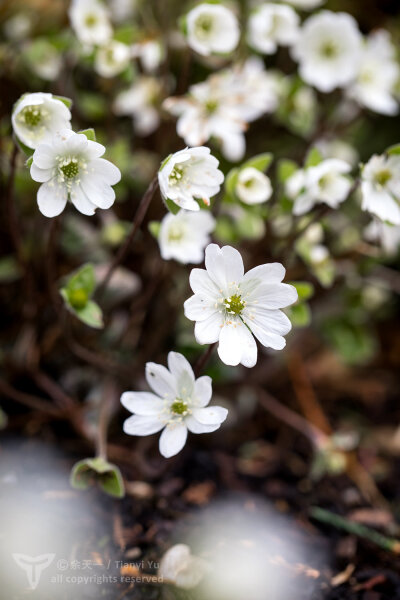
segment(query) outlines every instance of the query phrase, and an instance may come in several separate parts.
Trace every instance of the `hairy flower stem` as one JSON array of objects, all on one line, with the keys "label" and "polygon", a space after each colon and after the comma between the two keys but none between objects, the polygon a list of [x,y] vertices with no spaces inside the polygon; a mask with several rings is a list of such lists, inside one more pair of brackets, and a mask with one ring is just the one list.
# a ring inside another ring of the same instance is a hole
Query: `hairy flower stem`
[{"label": "hairy flower stem", "polygon": [[158,187],[158,177],[156,175],[151,182],[142,198],[134,217],[131,230],[124,243],[120,248],[110,265],[104,278],[97,290],[97,297],[100,298],[103,294],[115,271],[118,266],[127,254],[136,234],[142,223],[155,193]]}]

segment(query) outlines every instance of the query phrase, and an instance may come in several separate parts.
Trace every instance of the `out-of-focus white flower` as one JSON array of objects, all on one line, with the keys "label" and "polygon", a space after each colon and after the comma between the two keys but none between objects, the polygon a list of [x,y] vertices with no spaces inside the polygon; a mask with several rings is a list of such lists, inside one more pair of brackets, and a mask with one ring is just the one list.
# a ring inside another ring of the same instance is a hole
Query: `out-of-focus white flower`
[{"label": "out-of-focus white flower", "polygon": [[97,208],[107,209],[111,207],[115,199],[115,193],[111,186],[116,184],[120,180],[121,176],[119,169],[107,160],[100,158],[105,153],[105,147],[96,142],[88,140],[86,136],[66,129],[54,135],[51,142],[43,143],[38,146],[33,155],[33,160],[30,171],[33,180],[42,183],[38,191],[37,200],[40,211],[47,217],[54,217],[60,214],[64,209],[69,198],[77,210],[86,215],[93,215]]},{"label": "out-of-focus white flower", "polygon": [[351,180],[345,175],[351,171],[351,165],[342,160],[334,159],[326,159],[316,166],[299,170],[292,175],[286,182],[286,193],[290,198],[295,200],[292,212],[296,215],[302,215],[309,211],[318,203],[324,203],[333,208],[337,208],[347,197],[352,185]]},{"label": "out-of-focus white flower", "polygon": [[253,57],[240,66],[224,70],[211,76],[205,81],[190,87],[188,96],[182,97],[171,97],[166,99],[163,105],[166,110],[173,114],[178,116],[177,133],[190,147],[204,144],[212,137],[220,142],[223,155],[229,160],[236,162],[243,158],[245,151],[245,133],[248,123],[258,118],[265,113],[274,111],[278,102],[278,85],[275,78],[265,71],[262,61]]},{"label": "out-of-focus white flower", "polygon": [[132,54],[132,57],[139,58],[145,72],[152,73],[157,70],[164,57],[164,49],[159,40],[153,39],[149,39],[133,45],[131,50]]},{"label": "out-of-focus white flower", "polygon": [[310,248],[310,255],[309,257],[311,264],[316,265],[320,264],[326,260],[329,256],[329,252],[326,246],[325,246],[321,244],[318,244]]},{"label": "out-of-focus white flower", "polygon": [[246,204],[250,205],[259,204],[267,201],[272,196],[272,186],[269,177],[259,170],[253,167],[245,167],[239,172],[235,191],[240,200]]},{"label": "out-of-focus white flower", "polygon": [[236,17],[231,10],[220,4],[202,3],[191,10],[186,16],[187,34],[188,43],[191,48],[202,55],[207,56],[213,53],[223,54],[232,52],[237,46],[239,40],[240,34],[239,26]]},{"label": "out-of-focus white flower", "polygon": [[198,343],[205,344],[219,342],[218,351],[221,360],[226,364],[234,366],[240,363],[247,367],[253,367],[257,361],[257,347],[253,334],[264,346],[279,350],[285,346],[286,342],[283,336],[291,330],[290,320],[280,309],[288,306],[297,300],[297,291],[293,286],[281,283],[285,274],[285,268],[279,263],[265,264],[252,269],[245,274],[242,257],[237,250],[229,246],[219,247],[215,244],[211,244],[206,248],[205,259],[206,269],[192,269],[190,276],[190,285],[194,293],[184,304],[185,316],[195,322],[195,336]]},{"label": "out-of-focus white flower", "polygon": [[196,212],[189,212],[182,210],[175,215],[171,213],[166,214],[162,221],[158,239],[159,243],[161,256],[165,260],[174,259],[184,264],[191,263],[195,264],[203,262],[204,258],[204,250],[210,241],[210,233],[215,229],[215,220],[211,213],[203,210]]},{"label": "out-of-focus white flower", "polygon": [[321,138],[315,142],[315,146],[321,154],[323,158],[327,159],[330,158],[334,158],[342,160],[353,166],[357,165],[359,159],[359,155],[355,147],[341,139],[335,138],[331,139],[327,138]]},{"label": "out-of-focus white flower", "polygon": [[108,78],[113,77],[125,70],[129,63],[131,52],[129,46],[116,40],[112,40],[105,45],[98,48],[96,52],[95,61],[95,69],[97,73],[103,77]]},{"label": "out-of-focus white flower", "polygon": [[41,143],[50,140],[56,132],[65,129],[71,128],[71,115],[70,111],[64,103],[49,93],[39,93],[25,94],[16,102],[12,114],[12,124],[14,132],[18,139],[29,148],[34,149]]},{"label": "out-of-focus white flower", "polygon": [[42,79],[49,81],[54,81],[60,74],[62,67],[62,58],[60,52],[58,52],[54,45],[49,42],[44,38],[37,39],[27,47],[26,57],[33,72]]},{"label": "out-of-focus white flower", "polygon": [[400,226],[389,225],[378,220],[373,220],[364,231],[364,236],[366,240],[379,243],[386,254],[390,256],[396,255],[400,248]]},{"label": "out-of-focus white flower", "polygon": [[135,130],[138,135],[145,136],[150,134],[156,130],[160,122],[160,116],[157,107],[160,99],[161,91],[161,84],[156,78],[147,76],[139,76],[129,89],[121,92],[116,98],[113,105],[114,112],[118,115],[128,115],[133,117]]},{"label": "out-of-focus white flower", "polygon": [[72,0],[69,10],[70,21],[76,35],[81,42],[90,46],[103,45],[107,43],[112,38],[112,28],[109,18],[109,12],[104,3],[98,0]]},{"label": "out-of-focus white flower", "polygon": [[192,555],[189,547],[185,544],[176,544],[165,553],[161,559],[158,571],[158,576],[162,578],[165,582],[170,582],[183,589],[190,589],[195,587],[199,584],[208,568],[208,564],[204,559]]},{"label": "out-of-focus white flower", "polygon": [[124,432],[130,435],[144,436],[153,434],[163,430],[159,443],[160,453],[167,458],[175,455],[181,451],[185,444],[188,430],[196,434],[213,432],[218,429],[227,416],[228,410],[217,405],[208,407],[212,393],[212,381],[210,377],[204,376],[196,379],[189,363],[183,355],[175,352],[168,352],[168,368],[154,363],[147,363],[145,372],[147,382],[153,392],[125,392],[121,397],[121,402],[125,408],[134,414],[124,422]]},{"label": "out-of-focus white flower", "polygon": [[307,10],[311,10],[320,6],[325,3],[326,0],[284,0],[289,3],[293,6],[299,9]]},{"label": "out-of-focus white flower", "polygon": [[379,155],[374,155],[363,168],[361,174],[362,205],[362,209],[374,214],[382,220],[395,225],[400,225],[400,156],[396,155],[390,156]]},{"label": "out-of-focus white flower", "polygon": [[158,178],[161,194],[165,200],[169,199],[183,209],[199,211],[200,207],[194,198],[201,199],[208,207],[211,198],[217,194],[224,179],[223,173],[218,169],[219,161],[211,155],[208,147],[202,147],[187,148],[170,155],[162,164],[158,173]]},{"label": "out-of-focus white flower", "polygon": [[135,13],[137,5],[137,0],[108,0],[108,4],[113,21],[117,23],[121,23],[125,22],[133,17]]},{"label": "out-of-focus white flower", "polygon": [[247,35],[249,44],[258,51],[265,54],[272,54],[276,52],[278,45],[289,46],[293,45],[297,38],[300,19],[297,13],[289,6],[278,4],[271,3],[267,4],[263,4],[254,11],[249,18]]},{"label": "out-of-focus white flower", "polygon": [[376,112],[389,115],[397,114],[399,108],[398,103],[393,96],[394,90],[400,76],[400,69],[396,57],[396,51],[391,41],[389,32],[383,30],[379,30],[371,34],[366,40],[362,56],[359,72],[355,83],[349,88],[348,95],[362,105]]},{"label": "out-of-focus white flower", "polygon": [[14,15],[5,21],[3,28],[5,34],[8,39],[17,41],[22,40],[28,37],[30,33],[32,26],[32,20],[28,15],[22,12]]},{"label": "out-of-focus white flower", "polygon": [[336,88],[349,85],[356,77],[359,70],[362,52],[362,37],[355,19],[347,13],[336,13],[329,11],[323,11],[308,18],[302,26],[297,42],[291,48],[293,58],[299,62],[299,72],[303,80],[324,92],[329,92]]}]

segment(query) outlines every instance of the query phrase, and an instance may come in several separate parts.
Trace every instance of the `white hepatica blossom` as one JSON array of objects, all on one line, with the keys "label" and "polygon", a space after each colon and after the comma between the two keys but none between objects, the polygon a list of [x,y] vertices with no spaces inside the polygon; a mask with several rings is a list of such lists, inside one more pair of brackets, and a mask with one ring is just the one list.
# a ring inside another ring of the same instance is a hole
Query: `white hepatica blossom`
[{"label": "white hepatica blossom", "polygon": [[236,18],[232,11],[224,6],[218,4],[202,3],[194,8],[188,13],[186,18],[187,28],[187,38],[189,46],[199,54],[207,56],[213,53],[218,53],[222,54],[229,53],[236,48],[239,40],[240,34],[239,26]]},{"label": "white hepatica blossom", "polygon": [[102,45],[108,42],[112,36],[112,28],[109,18],[109,13],[104,3],[98,0],[72,0],[69,11],[70,21],[76,35],[81,42],[89,46]]},{"label": "white hepatica blossom", "polygon": [[386,255],[392,256],[396,254],[400,248],[400,226],[396,226],[385,223],[375,218],[367,227],[364,231],[364,237],[369,241],[379,243]]},{"label": "white hepatica blossom", "polygon": [[201,199],[206,205],[210,205],[210,198],[217,194],[224,179],[223,173],[218,169],[219,161],[211,155],[209,148],[201,146],[182,150],[175,153],[166,159],[159,170],[158,177],[161,193],[164,199],[169,199],[183,209],[195,211],[200,210],[199,204],[195,201],[195,198]]},{"label": "white hepatica blossom", "polygon": [[248,24],[248,43],[255,49],[264,54],[272,54],[276,52],[278,45],[290,46],[297,40],[300,19],[296,12],[289,6],[278,4],[271,3],[267,4],[263,4],[250,16]]},{"label": "white hepatica blossom", "polygon": [[158,69],[164,57],[164,49],[160,41],[156,39],[150,39],[134,44],[132,47],[132,57],[139,58],[143,68],[146,73],[152,73]]},{"label": "white hepatica blossom", "polygon": [[253,334],[264,346],[279,350],[286,346],[284,337],[291,329],[290,319],[279,309],[289,306],[297,300],[297,291],[293,286],[281,283],[285,274],[285,268],[279,263],[265,264],[252,269],[245,274],[242,257],[237,250],[229,246],[219,247],[215,244],[211,244],[206,248],[205,265],[207,270],[194,268],[190,275],[190,285],[194,293],[184,304],[185,316],[195,322],[195,337],[199,344],[210,344],[219,341],[218,353],[223,363],[234,366],[240,363],[247,367],[253,367],[257,360],[257,347]]},{"label": "white hepatica blossom", "polygon": [[379,217],[382,221],[386,221],[394,225],[400,225],[400,155],[386,156],[373,155],[361,172],[362,209],[367,211]]},{"label": "white hepatica blossom", "polygon": [[333,208],[337,208],[347,197],[350,191],[352,184],[351,180],[345,175],[351,171],[351,165],[344,161],[339,159],[328,159],[315,166],[296,171],[286,182],[286,192],[289,198],[294,199],[293,213],[296,215],[301,215],[306,213],[312,209],[316,203],[324,203]]},{"label": "white hepatica blossom", "polygon": [[211,213],[203,210],[196,212],[190,212],[182,210],[174,216],[172,213],[167,213],[162,220],[158,239],[159,243],[161,256],[165,260],[174,259],[184,264],[191,263],[195,264],[203,262],[204,258],[204,250],[210,241],[210,233],[215,229],[215,220]]},{"label": "white hepatica blossom", "polygon": [[240,200],[246,204],[250,205],[259,204],[267,201],[272,196],[272,186],[269,177],[259,170],[253,167],[246,167],[240,170],[236,184],[235,191]]},{"label": "white hepatica blossom", "polygon": [[170,582],[183,589],[190,589],[195,587],[199,584],[209,567],[208,563],[202,558],[192,555],[190,547],[184,544],[176,544],[170,548],[162,557],[160,563],[158,571],[158,576],[162,578],[166,582]]},{"label": "white hepatica blossom", "polygon": [[362,50],[362,37],[355,19],[347,13],[334,13],[330,11],[323,11],[308,18],[302,26],[297,42],[293,45],[291,51],[293,56],[299,63],[299,73],[305,81],[323,92],[329,92],[338,87],[347,86],[356,78],[360,65]]},{"label": "white hepatica blossom", "polygon": [[121,177],[119,169],[107,160],[100,158],[105,153],[105,147],[96,142],[88,140],[84,134],[75,133],[70,130],[64,130],[53,136],[52,142],[40,144],[34,152],[30,172],[33,180],[42,183],[38,191],[37,200],[40,211],[47,217],[54,217],[60,214],[64,209],[69,198],[77,210],[86,215],[93,215],[96,208],[109,209],[115,201],[115,193],[111,186],[117,183]]},{"label": "white hepatica blossom", "polygon": [[29,148],[34,149],[42,142],[50,140],[55,133],[60,130],[71,128],[71,115],[70,111],[62,101],[55,98],[49,93],[39,93],[26,94],[21,97],[16,104],[13,110],[12,117],[12,124],[14,132],[18,139]]},{"label": "white hepatica blossom", "polygon": [[125,408],[134,414],[124,422],[124,432],[130,435],[144,436],[153,434],[163,430],[159,443],[160,453],[167,458],[175,455],[181,451],[185,444],[188,430],[196,434],[213,432],[217,430],[226,418],[228,410],[218,406],[208,406],[212,393],[212,381],[210,377],[203,376],[196,379],[190,365],[184,356],[171,351],[168,355],[168,368],[154,363],[146,363],[146,379],[153,392],[125,392],[121,397],[121,402]]},{"label": "white hepatica blossom", "polygon": [[121,92],[115,100],[113,107],[115,114],[120,115],[128,115],[133,117],[135,132],[139,135],[144,136],[149,135],[156,130],[160,122],[159,112],[157,106],[161,92],[161,85],[157,79],[149,76],[141,76],[136,79],[134,84],[127,90]]},{"label": "white hepatica blossom", "polygon": [[394,90],[400,76],[400,71],[398,63],[396,59],[396,51],[390,39],[390,35],[387,31],[379,30],[370,35],[366,40],[359,71],[356,81],[348,90],[349,96],[353,98],[360,104],[376,112],[389,115],[397,114],[398,110],[398,103],[393,96]]},{"label": "white hepatica blossom", "polygon": [[112,40],[105,45],[98,48],[95,57],[95,69],[97,73],[103,77],[108,78],[113,77],[123,71],[128,66],[131,53],[129,46],[116,40]]},{"label": "white hepatica blossom", "polygon": [[245,133],[248,123],[257,119],[265,113],[272,112],[277,107],[278,99],[278,90],[275,78],[266,71],[261,60],[254,57],[249,59],[241,66],[223,70],[211,76],[205,81],[190,87],[188,96],[182,97],[171,97],[166,99],[163,105],[166,110],[178,117],[177,132],[189,146],[196,146],[204,144],[212,137],[220,142],[223,155],[229,160],[236,162],[243,158],[245,151]]}]

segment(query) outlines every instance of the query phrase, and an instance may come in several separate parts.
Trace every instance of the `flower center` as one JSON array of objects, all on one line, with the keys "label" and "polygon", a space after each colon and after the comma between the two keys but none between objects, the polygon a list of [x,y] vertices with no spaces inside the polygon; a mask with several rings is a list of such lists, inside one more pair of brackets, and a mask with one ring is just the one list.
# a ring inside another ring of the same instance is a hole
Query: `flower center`
[{"label": "flower center", "polygon": [[198,37],[204,39],[208,36],[211,31],[213,27],[213,20],[211,16],[207,15],[202,15],[197,19],[195,27],[196,33]]},{"label": "flower center", "polygon": [[236,294],[228,298],[223,301],[228,313],[236,315],[240,315],[245,307],[245,302],[240,295]]},{"label": "flower center", "polygon": [[175,165],[169,177],[169,181],[171,185],[174,185],[181,182],[184,176],[184,167],[180,165]]},{"label": "flower center", "polygon": [[20,114],[20,118],[24,121],[27,126],[32,127],[36,127],[41,122],[42,118],[41,109],[37,106],[28,106],[22,110]]},{"label": "flower center", "polygon": [[68,159],[70,158],[63,160],[59,167],[63,174],[67,179],[72,179],[78,175],[79,171],[78,160],[75,158]]},{"label": "flower center", "polygon": [[322,45],[320,49],[322,56],[329,59],[334,58],[337,54],[337,47],[335,43],[331,40],[328,40]]},{"label": "flower center", "polygon": [[215,100],[208,100],[205,105],[205,108],[208,114],[212,114],[217,110],[218,106],[218,102]]},{"label": "flower center", "polygon": [[179,398],[177,398],[172,404],[170,408],[171,412],[178,415],[182,415],[185,416],[188,412],[188,405],[186,402]]},{"label": "flower center", "polygon": [[88,14],[85,19],[85,25],[90,28],[97,24],[97,16],[94,14]]},{"label": "flower center", "polygon": [[185,232],[184,228],[180,225],[176,224],[171,226],[168,232],[168,241],[171,242],[177,242],[181,241],[184,236]]},{"label": "flower center", "polygon": [[392,175],[391,171],[388,169],[383,169],[375,174],[375,180],[378,185],[383,186],[391,179]]}]

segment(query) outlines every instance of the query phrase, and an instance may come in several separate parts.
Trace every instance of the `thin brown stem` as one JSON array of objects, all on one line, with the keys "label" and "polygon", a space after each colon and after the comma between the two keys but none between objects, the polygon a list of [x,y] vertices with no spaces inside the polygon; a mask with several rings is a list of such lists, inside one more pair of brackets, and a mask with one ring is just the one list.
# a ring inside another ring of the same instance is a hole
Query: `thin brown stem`
[{"label": "thin brown stem", "polygon": [[205,352],[200,356],[196,363],[194,367],[194,372],[196,377],[198,377],[201,373],[205,367],[211,357],[211,356],[216,345],[216,343],[214,343],[209,345]]}]

